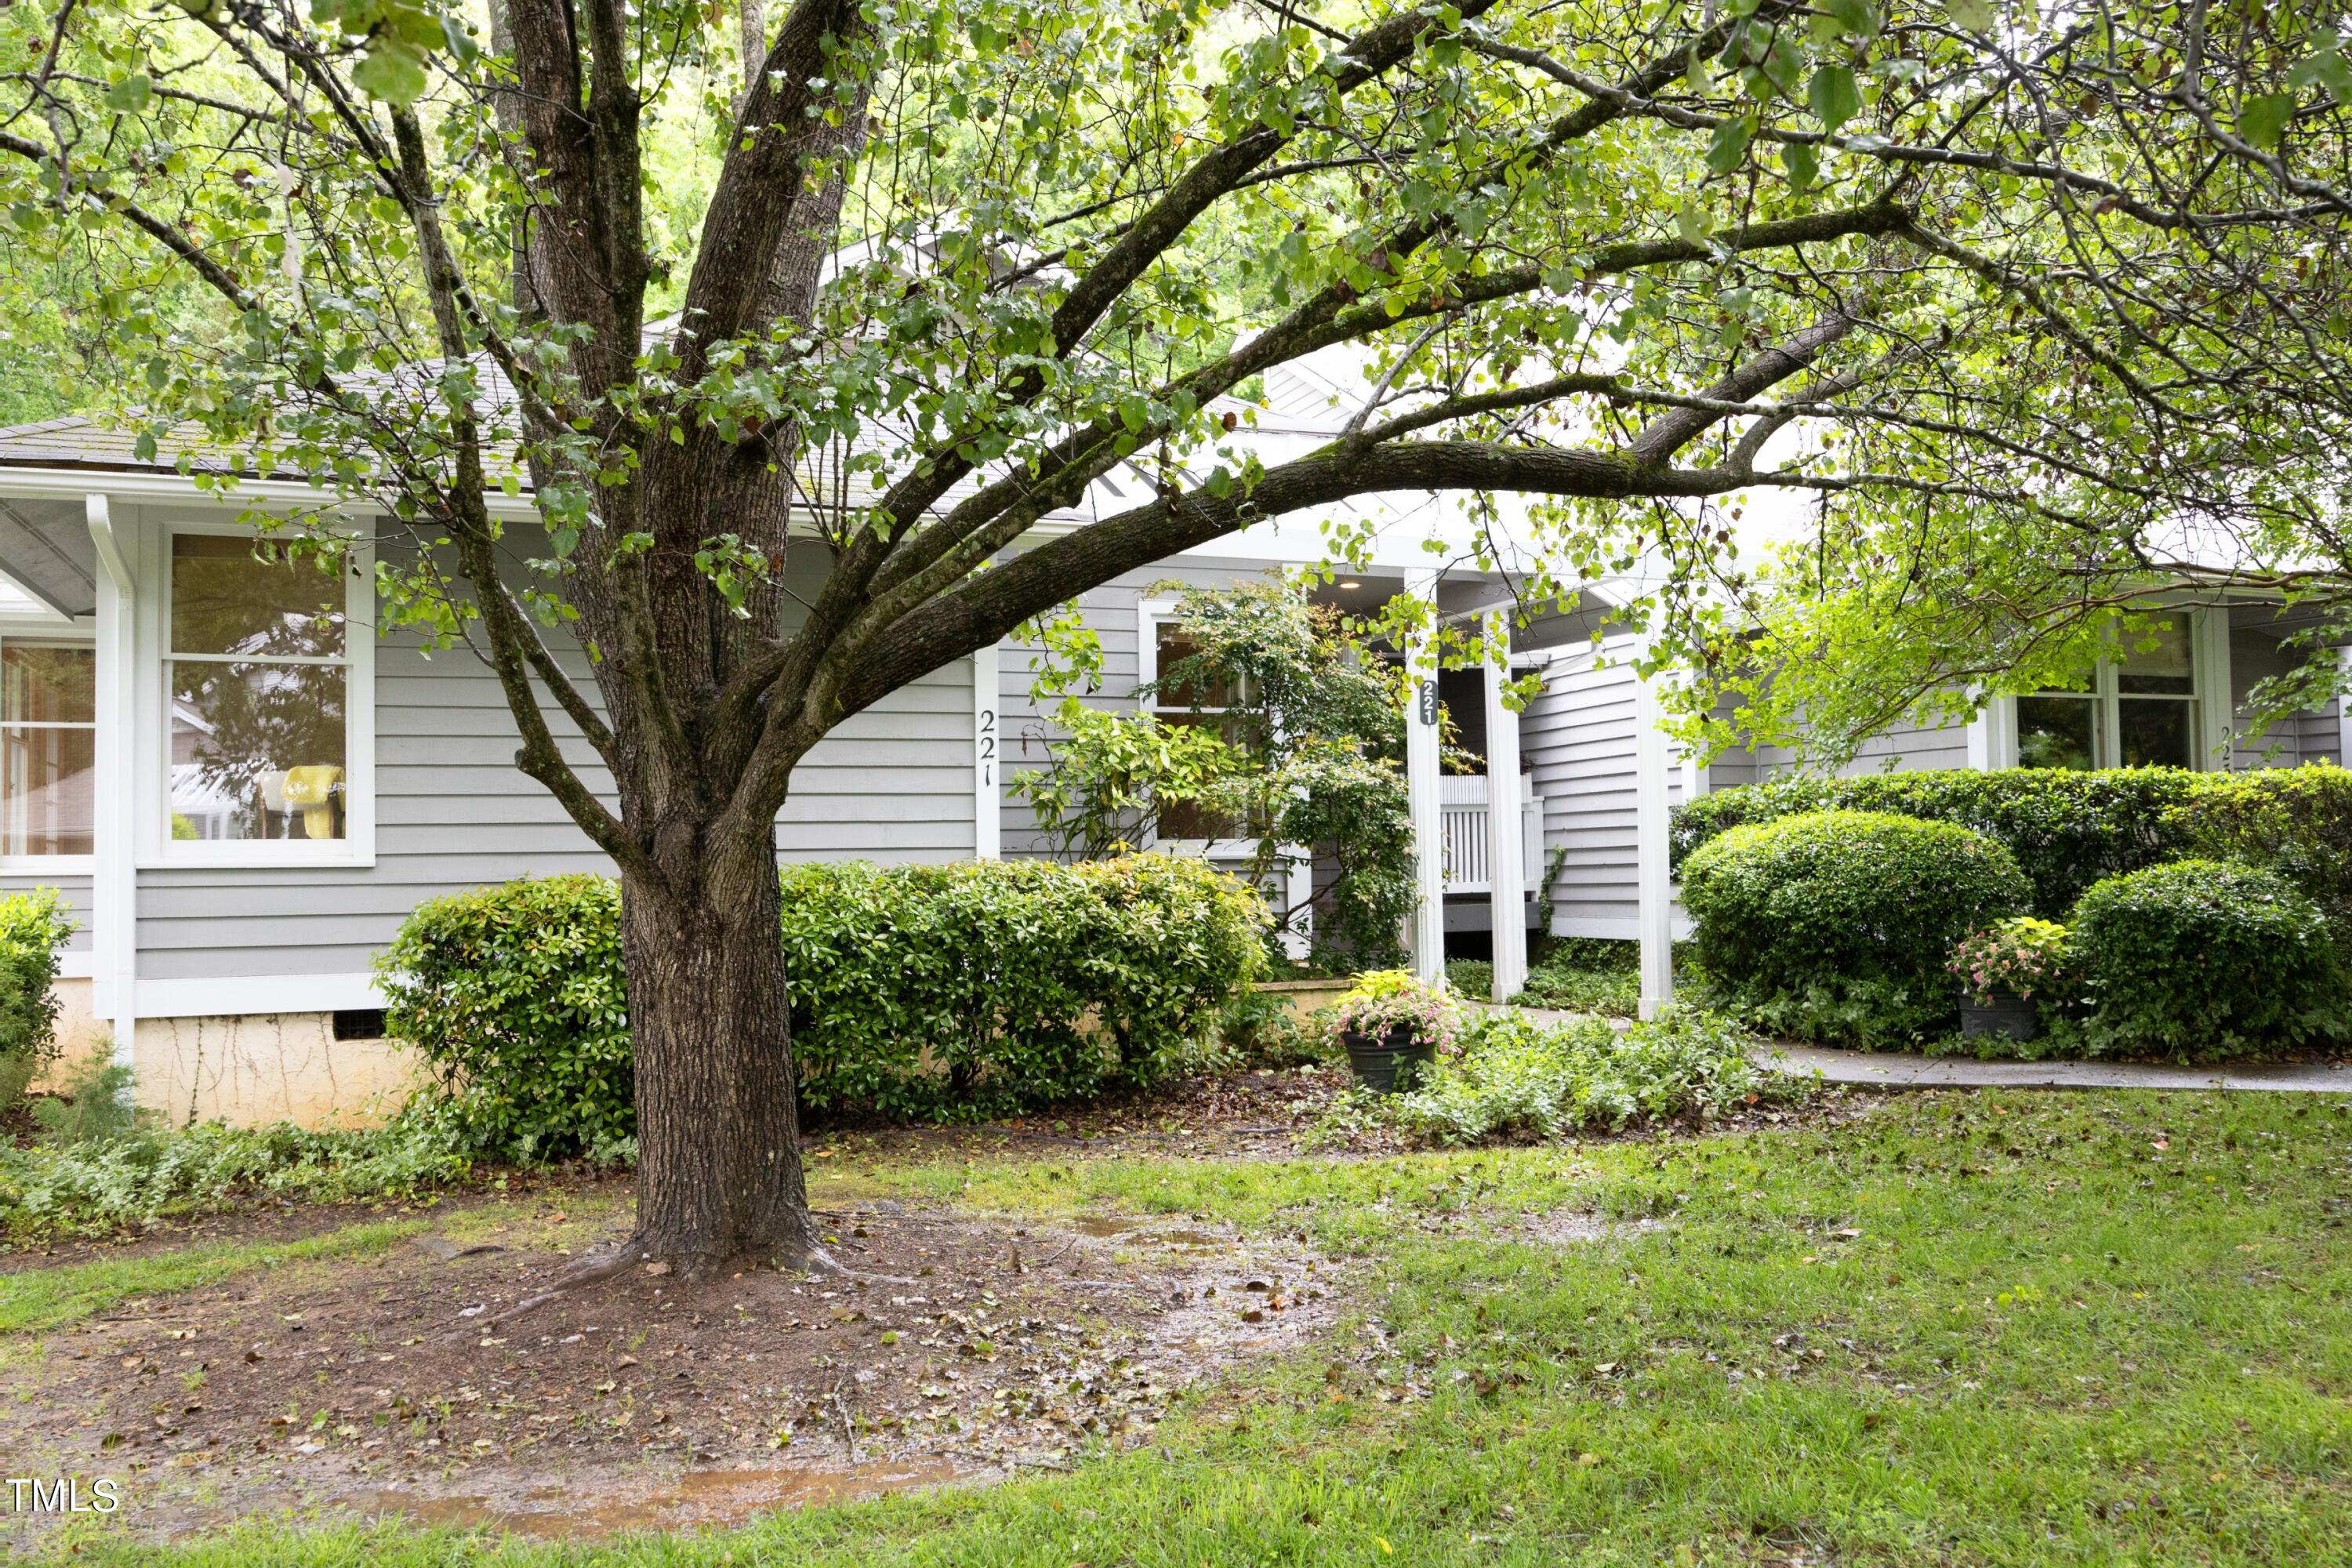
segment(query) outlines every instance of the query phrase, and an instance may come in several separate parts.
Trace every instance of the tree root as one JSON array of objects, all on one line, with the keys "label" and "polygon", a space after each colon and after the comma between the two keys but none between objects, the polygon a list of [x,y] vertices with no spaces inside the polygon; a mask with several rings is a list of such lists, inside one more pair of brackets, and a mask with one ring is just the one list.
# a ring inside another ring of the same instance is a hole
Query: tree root
[{"label": "tree root", "polygon": [[[648,1248],[643,1237],[635,1237],[594,1249],[570,1264],[545,1288],[519,1300],[515,1305],[488,1320],[487,1327],[499,1327],[583,1288],[615,1279],[638,1267],[659,1265],[666,1261]],[[769,1259],[780,1271],[803,1273],[810,1277],[866,1283],[911,1284],[912,1280],[900,1277],[861,1273],[845,1266],[821,1246],[810,1244],[795,1265]],[[716,1274],[725,1268],[724,1261],[706,1261],[679,1268],[681,1278],[690,1279]],[[670,1272],[667,1268],[656,1268],[656,1272]]]},{"label": "tree root", "polygon": [[490,1321],[493,1326],[500,1326],[581,1288],[611,1279],[650,1259],[650,1255],[641,1251],[635,1237],[604,1248],[594,1249],[568,1266],[547,1288],[520,1300],[512,1307]]}]

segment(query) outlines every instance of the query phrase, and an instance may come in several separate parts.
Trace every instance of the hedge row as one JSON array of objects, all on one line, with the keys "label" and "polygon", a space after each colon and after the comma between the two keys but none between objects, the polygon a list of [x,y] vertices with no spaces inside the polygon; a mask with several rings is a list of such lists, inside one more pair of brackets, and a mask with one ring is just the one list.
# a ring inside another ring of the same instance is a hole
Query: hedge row
[{"label": "hedge row", "polygon": [[2063,983],[2039,996],[2054,1048],[2214,1060],[2351,1037],[2352,775],[2330,766],[2182,784],[2198,775],[2137,769],[2131,776],[2050,790],[2034,774],[1962,775],[1962,785],[1901,795],[1941,806],[1961,802],[2004,825],[2043,859],[2038,880],[1999,835],[1929,816],[1836,809],[1774,816],[1786,802],[1822,791],[1818,784],[1726,792],[1713,814],[1690,813],[1696,824],[1747,817],[1700,840],[1683,863],[1684,903],[1698,922],[1693,947],[1708,984],[1729,1007],[1782,1035],[1864,1045],[1906,1045],[1947,1035],[1957,1022],[1958,988],[1948,967],[1956,942],[2088,874],[2056,865],[2051,846],[2074,841],[2108,865],[2146,853],[2165,860],[2098,877],[2068,907]]},{"label": "hedge row", "polygon": [[[2031,882],[2032,912],[2060,920],[2086,889],[2107,877],[2141,869],[2189,849],[2195,831],[2184,808],[2216,793],[2269,776],[2207,774],[2174,768],[2134,768],[2084,773],[2051,769],[1925,771],[1835,779],[1790,776],[1703,795],[1675,811],[1672,850],[1678,869],[1706,842],[1736,826],[1822,810],[1872,811],[1953,824],[1988,835],[2008,849]],[[2352,794],[2343,794],[2346,822],[2352,825]],[[2336,795],[2352,777],[2337,769]]]},{"label": "hedge row", "polygon": [[1759,1026],[1785,1036],[1853,1044],[1907,1041],[1939,1031],[1956,1016],[1958,997],[1945,966],[1955,943],[1973,930],[2026,909],[2032,889],[2013,856],[1991,837],[1958,826],[1876,812],[1827,811],[1734,826],[1695,850],[1683,868],[1683,902],[1695,920],[1693,956],[1722,999]]},{"label": "hedge row", "polygon": [[[782,927],[803,1108],[935,1121],[994,1116],[1160,1081],[1175,1070],[1265,960],[1265,906],[1247,887],[1192,858],[1139,856],[1079,867],[1014,861],[887,868],[866,863],[798,866],[782,872]],[[378,963],[391,1031],[415,1045],[444,1081],[441,1115],[463,1144],[485,1155],[538,1157],[613,1148],[635,1133],[635,1105],[616,884],[604,878],[578,876],[514,882],[434,900],[417,908]]]}]

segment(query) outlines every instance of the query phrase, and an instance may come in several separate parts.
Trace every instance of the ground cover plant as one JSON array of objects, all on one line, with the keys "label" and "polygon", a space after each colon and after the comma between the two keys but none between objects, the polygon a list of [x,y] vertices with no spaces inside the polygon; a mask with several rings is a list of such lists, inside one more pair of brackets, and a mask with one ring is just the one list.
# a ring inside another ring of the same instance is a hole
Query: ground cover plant
[{"label": "ground cover plant", "polygon": [[1418,1144],[1463,1146],[1501,1140],[1552,1140],[1581,1131],[1619,1131],[1634,1123],[1656,1126],[1686,1120],[1701,1122],[1759,1103],[1792,1104],[1805,1098],[1805,1081],[1759,1067],[1751,1058],[1753,1038],[1728,1022],[1689,1008],[1676,1008],[1622,1029],[1599,1017],[1544,1025],[1513,1011],[1477,1012],[1465,1023],[1457,1048],[1442,1053],[1427,1080],[1399,1095],[1353,1093],[1336,1101],[1320,1122],[1325,1135],[1339,1142],[1369,1130],[1385,1129]]},{"label": "ground cover plant", "polygon": [[[1286,1237],[1349,1280],[1331,1324],[1297,1350],[1238,1366],[1169,1405],[1146,1447],[1080,1447],[1068,1471],[1028,1469],[1001,1486],[794,1510],[717,1536],[532,1544],[394,1522],[252,1517],[169,1547],[127,1539],[124,1521],[76,1522],[48,1542],[80,1562],[218,1565],[373,1564],[933,1564],[1325,1563],[1683,1564],[1884,1563],[1898,1568],[2202,1563],[2227,1568],[2342,1563],[2352,1510],[2336,1482],[2352,1439],[2347,1114],[2322,1096],[1934,1093],[1860,1103],[1731,1135],[1447,1152],[1375,1160],[1156,1158],[1149,1141],[943,1152],[906,1133],[821,1141],[819,1205],[834,1212],[881,1203],[1027,1227],[1033,1238],[1121,1215],[1141,1223]],[[468,1488],[463,1454],[448,1456],[447,1489]],[[227,1461],[187,1482],[230,1488]],[[852,1339],[839,1325],[819,1332],[838,1355]],[[247,1461],[264,1474],[295,1474],[277,1457]],[[358,1448],[327,1426],[327,1456]],[[753,1399],[782,1413],[795,1390]],[[625,1367],[614,1396],[649,1375]]]}]

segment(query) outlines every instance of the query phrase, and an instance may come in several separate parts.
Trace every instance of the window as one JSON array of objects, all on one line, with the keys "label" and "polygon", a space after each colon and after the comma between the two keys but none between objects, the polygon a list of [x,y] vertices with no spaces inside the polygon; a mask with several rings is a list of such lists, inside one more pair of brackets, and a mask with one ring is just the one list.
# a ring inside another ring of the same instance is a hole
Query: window
[{"label": "window", "polygon": [[2050,690],[2016,698],[2017,763],[2021,766],[2088,770],[2105,767],[2165,765],[2193,768],[2207,764],[2199,743],[2200,708],[2190,628],[2192,613],[2182,613],[2162,630],[2130,635],[2085,678],[2085,690]]},{"label": "window", "polygon": [[10,637],[0,639],[0,858],[87,856],[93,854],[95,721],[95,648],[90,645]]},{"label": "window", "polygon": [[[1234,695],[1222,681],[1196,689],[1187,683],[1168,680],[1156,689],[1152,700],[1154,715],[1165,725],[1204,725],[1223,730],[1223,712],[1232,703]],[[1212,811],[1193,801],[1161,802],[1158,827],[1161,839],[1183,842],[1206,841],[1234,837],[1237,825],[1230,816]],[[1200,650],[1179,623],[1165,620],[1154,623],[1154,679]]]},{"label": "window", "polygon": [[163,692],[168,715],[167,813],[172,841],[339,841],[348,837],[352,811],[350,745],[351,688],[346,584],[311,562],[269,563],[256,559],[250,533],[177,532],[170,540]]}]

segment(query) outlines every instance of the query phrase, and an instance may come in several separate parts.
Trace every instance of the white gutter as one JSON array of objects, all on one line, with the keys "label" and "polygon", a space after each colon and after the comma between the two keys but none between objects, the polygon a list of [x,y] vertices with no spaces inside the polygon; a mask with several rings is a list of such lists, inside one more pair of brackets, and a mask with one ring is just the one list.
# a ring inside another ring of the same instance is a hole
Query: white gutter
[{"label": "white gutter", "polygon": [[109,496],[104,493],[86,492],[84,497],[87,521],[98,558],[117,592],[127,598],[135,592],[135,582],[112,531]]}]

